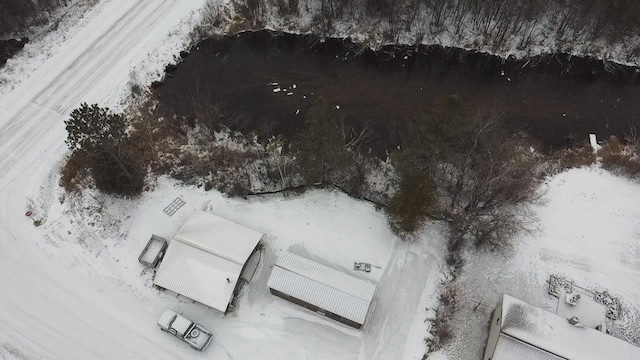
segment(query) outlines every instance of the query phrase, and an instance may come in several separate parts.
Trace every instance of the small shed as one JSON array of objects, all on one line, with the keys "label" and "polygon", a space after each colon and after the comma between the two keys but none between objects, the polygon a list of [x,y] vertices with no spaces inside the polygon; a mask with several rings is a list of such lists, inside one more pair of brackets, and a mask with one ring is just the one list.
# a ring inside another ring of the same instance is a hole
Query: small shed
[{"label": "small shed", "polygon": [[152,235],[141,253],[138,258],[139,262],[145,265],[150,267],[155,268],[163,257],[168,245],[167,240],[159,236]]},{"label": "small shed", "polygon": [[274,266],[268,282],[268,286],[272,294],[307,308],[318,313],[355,328],[359,328],[364,324],[376,289],[375,285],[365,280],[345,273],[295,254],[288,252],[279,257]]},{"label": "small shed", "polygon": [[167,289],[226,313],[229,304],[232,300],[240,277],[247,261],[256,250],[258,244],[263,234],[213,214],[201,211],[196,211],[177,232],[171,241],[154,280],[154,285]]}]

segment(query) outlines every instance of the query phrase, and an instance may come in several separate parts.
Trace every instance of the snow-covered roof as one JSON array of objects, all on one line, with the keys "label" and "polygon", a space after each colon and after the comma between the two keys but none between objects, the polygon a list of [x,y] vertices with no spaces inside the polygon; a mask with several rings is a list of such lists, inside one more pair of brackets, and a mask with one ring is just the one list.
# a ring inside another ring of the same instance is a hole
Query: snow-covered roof
[{"label": "snow-covered roof", "polygon": [[294,254],[287,252],[277,260],[267,285],[273,289],[321,308],[360,324],[364,324],[375,290],[375,285],[363,280]]},{"label": "snow-covered roof", "polygon": [[192,323],[191,321],[185,318],[178,314],[177,314],[175,319],[171,325],[171,327],[177,331],[177,333],[181,335],[181,336],[185,336],[190,327]]},{"label": "snow-covered roof", "polygon": [[225,312],[232,298],[234,290],[244,265],[261,238],[262,234],[221,218],[214,215],[198,211],[179,229],[175,237],[170,243],[153,283],[216,309]]},{"label": "snow-covered roof", "polygon": [[173,240],[170,244],[154,280],[154,284],[192,299],[221,311],[225,312],[233,294],[234,289],[243,266],[178,241]]},{"label": "snow-covered roof", "polygon": [[253,251],[264,234],[207,212],[201,211],[196,211],[180,228],[173,238],[218,256],[237,263],[244,264]]},{"label": "snow-covered roof", "polygon": [[169,322],[172,320],[175,315],[177,315],[174,311],[170,310],[165,310],[165,311],[160,317],[157,323],[164,328],[166,328],[169,326]]},{"label": "snow-covered roof", "polygon": [[497,344],[492,357],[490,358],[493,360],[564,360],[562,358],[518,340],[504,334],[500,334],[498,338]]},{"label": "snow-covered roof", "polygon": [[558,315],[533,306],[510,296],[504,294],[502,304],[502,333],[566,359],[593,360],[609,359],[624,360],[640,360],[640,349],[624,341],[590,328],[573,326],[564,318]]}]

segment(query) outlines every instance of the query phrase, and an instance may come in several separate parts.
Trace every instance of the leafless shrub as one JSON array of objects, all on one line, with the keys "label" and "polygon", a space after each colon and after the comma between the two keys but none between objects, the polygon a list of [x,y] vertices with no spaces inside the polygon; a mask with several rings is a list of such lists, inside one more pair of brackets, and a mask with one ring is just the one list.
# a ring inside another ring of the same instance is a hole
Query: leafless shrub
[{"label": "leafless shrub", "polygon": [[403,174],[401,178],[398,191],[391,199],[387,208],[387,215],[389,223],[393,232],[404,239],[410,239],[413,234],[422,227],[429,216],[434,210],[438,208],[437,190],[431,179],[428,177],[417,174]]},{"label": "leafless shrub", "polygon": [[157,114],[157,108],[154,103],[150,101],[139,104],[136,110],[128,114],[130,128],[129,135],[131,140],[128,144],[129,147],[127,151],[135,155],[139,162],[144,164],[148,164],[152,171],[158,164],[159,159],[166,151],[170,146],[171,137],[175,136],[173,124]]},{"label": "leafless shrub", "polygon": [[323,36],[330,34],[334,27],[334,22],[333,17],[326,8],[323,7],[321,11],[313,16],[311,23],[311,28],[315,29],[318,32]]},{"label": "leafless shrub", "polygon": [[206,5],[202,10],[203,21],[203,25],[213,29],[217,28],[221,25],[223,18],[222,10],[221,10],[219,2],[215,1],[207,1]]},{"label": "leafless shrub", "polygon": [[211,96],[206,90],[206,94],[202,92],[198,84],[196,94],[192,99],[193,107],[193,113],[195,118],[192,122],[191,126],[199,125],[205,131],[207,136],[210,137],[216,132],[223,130],[225,128],[242,129],[241,117],[228,110],[223,104],[213,101]]},{"label": "leafless shrub", "polygon": [[261,21],[264,11],[264,0],[234,0],[232,3],[233,7],[238,18],[237,18],[235,22],[242,23],[248,23],[250,27],[255,27],[262,22]]},{"label": "leafless shrub", "polygon": [[428,353],[439,350],[448,344],[453,338],[454,333],[451,324],[452,319],[458,308],[458,298],[459,290],[455,285],[450,284],[444,287],[439,297],[439,305],[435,310],[435,314],[434,318],[426,320],[430,323],[431,327],[429,331],[430,337],[425,339],[428,349]]},{"label": "leafless shrub", "polygon": [[638,176],[640,173],[640,144],[634,140],[630,140],[624,143],[614,136],[612,136],[602,148],[598,152],[603,168],[618,174],[633,178]]},{"label": "leafless shrub", "polygon": [[284,17],[293,16],[299,16],[299,0],[269,0],[271,5],[277,9],[280,16]]},{"label": "leafless shrub", "polygon": [[577,144],[570,148],[557,151],[552,154],[549,159],[549,173],[553,174],[570,168],[578,168],[593,165],[596,161],[596,155],[588,142],[583,142]]},{"label": "leafless shrub", "polygon": [[300,171],[296,166],[295,158],[285,152],[288,145],[286,139],[282,136],[277,136],[269,139],[265,147],[266,152],[263,160],[265,167],[267,178],[274,183],[279,185],[280,188],[285,188],[296,185],[293,182],[293,177]]},{"label": "leafless shrub", "polygon": [[337,111],[334,107],[330,106],[327,100],[323,98],[318,98],[307,114],[305,121],[305,128],[297,135],[292,144],[292,148],[296,156],[297,162],[307,183],[340,184],[351,178],[356,170],[353,157],[347,145],[348,141],[345,137],[344,129],[341,117],[342,113]]},{"label": "leafless shrub", "polygon": [[214,187],[218,190],[229,195],[245,196],[251,189],[249,178],[248,169],[258,158],[258,154],[250,150],[244,151],[213,144],[195,149],[182,149],[177,156],[177,160],[173,165],[170,172],[171,176],[186,183],[204,186],[209,189]]}]

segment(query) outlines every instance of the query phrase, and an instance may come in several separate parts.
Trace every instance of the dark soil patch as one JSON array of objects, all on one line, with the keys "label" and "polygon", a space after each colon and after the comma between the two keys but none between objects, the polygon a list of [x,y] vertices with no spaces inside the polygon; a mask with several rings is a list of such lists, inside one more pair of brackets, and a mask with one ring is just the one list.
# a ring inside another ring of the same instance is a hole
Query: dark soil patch
[{"label": "dark soil patch", "polygon": [[543,143],[547,149],[567,146],[567,139],[586,139],[588,133],[595,133],[601,138],[614,134],[619,135],[628,130],[630,125],[638,122],[640,114],[640,73],[638,69],[565,54],[548,55],[518,60],[514,58],[504,59],[494,56],[460,49],[437,46],[402,47],[388,46],[376,51],[365,49],[349,40],[327,39],[323,41],[312,35],[295,35],[258,31],[203,41],[190,51],[191,55],[180,64],[157,90],[162,112],[192,118],[196,100],[221,104],[238,117],[237,130],[256,131],[264,135],[284,134],[291,138],[301,127],[306,112],[315,96],[324,96],[343,111],[347,122],[357,128],[368,126],[376,131],[376,138],[369,143],[374,152],[382,154],[399,146],[398,134],[406,120],[427,112],[435,101],[444,95],[458,95],[471,105],[501,108],[513,130],[524,130]]},{"label": "dark soil patch", "polygon": [[28,41],[28,38],[21,38],[23,39],[15,40],[17,39],[0,40],[0,68],[6,63],[8,59],[12,58],[17,52],[21,50]]}]

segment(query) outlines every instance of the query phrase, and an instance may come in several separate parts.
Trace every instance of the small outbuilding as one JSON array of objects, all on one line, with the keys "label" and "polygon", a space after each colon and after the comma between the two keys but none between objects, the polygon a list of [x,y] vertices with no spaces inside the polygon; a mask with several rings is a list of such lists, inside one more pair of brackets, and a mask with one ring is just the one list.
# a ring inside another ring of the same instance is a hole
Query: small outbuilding
[{"label": "small outbuilding", "polygon": [[288,252],[279,257],[275,264],[268,282],[268,286],[272,294],[307,308],[318,313],[355,328],[360,328],[366,320],[376,287],[372,283],[321,264],[300,256]]},{"label": "small outbuilding", "polygon": [[171,241],[167,249],[154,280],[155,285],[172,291],[216,309],[225,312],[233,298],[238,283],[248,262],[254,265],[255,261],[248,261],[255,252],[263,234],[207,212],[196,211],[183,225],[177,232]]},{"label": "small outbuilding", "polygon": [[507,295],[503,295],[493,314],[488,340],[483,359],[488,360],[542,360],[546,359],[553,360],[598,360],[605,359],[628,360],[640,360],[640,348],[581,323],[576,316],[569,319],[533,306]]}]

